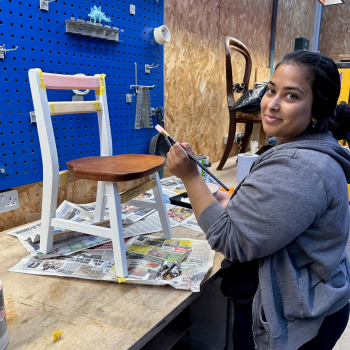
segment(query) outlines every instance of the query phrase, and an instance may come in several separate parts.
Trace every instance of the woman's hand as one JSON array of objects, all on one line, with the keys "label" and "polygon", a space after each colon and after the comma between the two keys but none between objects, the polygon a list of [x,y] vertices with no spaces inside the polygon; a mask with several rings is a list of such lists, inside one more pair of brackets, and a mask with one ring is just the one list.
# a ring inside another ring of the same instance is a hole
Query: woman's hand
[{"label": "woman's hand", "polygon": [[189,158],[189,157],[186,153],[182,148],[183,147],[190,153],[194,155],[194,153],[189,143],[181,142],[181,147],[178,141],[169,151],[167,154],[167,167],[170,172],[183,180],[199,176],[200,178],[200,174],[197,166],[195,162]]},{"label": "woman's hand", "polygon": [[197,220],[202,212],[209,206],[217,201],[210,191],[202,176],[200,174],[197,165],[186,153],[181,146],[183,146],[186,150],[192,154],[194,154],[192,149],[188,143],[177,143],[169,150],[167,157],[167,164],[168,168],[173,174],[182,179],[187,191],[188,196],[189,198]]}]

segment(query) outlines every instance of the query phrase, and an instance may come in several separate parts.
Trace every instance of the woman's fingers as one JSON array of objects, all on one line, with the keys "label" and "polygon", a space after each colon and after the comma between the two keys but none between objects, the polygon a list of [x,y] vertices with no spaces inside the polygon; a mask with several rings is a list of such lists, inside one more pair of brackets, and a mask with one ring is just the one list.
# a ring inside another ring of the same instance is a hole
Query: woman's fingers
[{"label": "woman's fingers", "polygon": [[189,152],[193,155],[195,155],[195,154],[189,143],[180,141],[181,142],[179,142],[181,146],[182,146]]}]

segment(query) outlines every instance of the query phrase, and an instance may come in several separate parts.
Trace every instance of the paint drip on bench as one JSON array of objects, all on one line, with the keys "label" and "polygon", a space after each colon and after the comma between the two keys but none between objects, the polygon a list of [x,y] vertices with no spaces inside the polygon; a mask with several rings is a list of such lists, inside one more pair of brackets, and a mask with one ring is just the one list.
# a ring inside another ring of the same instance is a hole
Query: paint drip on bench
[{"label": "paint drip on bench", "polygon": [[9,343],[6,320],[5,308],[4,301],[3,288],[1,280],[0,281],[0,350],[5,350],[7,347]]}]

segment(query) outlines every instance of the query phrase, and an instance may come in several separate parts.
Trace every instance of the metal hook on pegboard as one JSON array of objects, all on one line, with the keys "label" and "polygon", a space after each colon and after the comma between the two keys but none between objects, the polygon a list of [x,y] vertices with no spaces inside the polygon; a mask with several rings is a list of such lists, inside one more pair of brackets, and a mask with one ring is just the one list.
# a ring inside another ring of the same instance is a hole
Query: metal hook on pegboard
[{"label": "metal hook on pegboard", "polygon": [[140,85],[137,84],[137,62],[135,62],[135,85],[130,85],[130,89],[132,89],[134,86],[136,89],[136,94],[140,93],[139,92],[139,88],[144,88],[151,89],[155,87],[155,85],[150,86]]},{"label": "metal hook on pegboard", "polygon": [[52,2],[56,2],[56,0],[40,0],[40,9],[45,11],[49,11],[49,3]]},{"label": "metal hook on pegboard", "polygon": [[7,49],[5,48],[5,44],[4,44],[0,46],[0,59],[5,59],[5,53],[9,51],[13,51],[18,49],[18,46],[15,47],[11,49]]}]

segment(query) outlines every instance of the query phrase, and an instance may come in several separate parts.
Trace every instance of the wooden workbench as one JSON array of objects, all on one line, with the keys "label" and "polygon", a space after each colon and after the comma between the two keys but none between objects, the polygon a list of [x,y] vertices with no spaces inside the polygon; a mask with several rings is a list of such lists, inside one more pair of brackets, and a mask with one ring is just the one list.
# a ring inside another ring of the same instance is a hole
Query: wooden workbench
[{"label": "wooden workbench", "polygon": [[[169,286],[150,286],[130,284],[120,284],[108,282],[50,276],[42,276],[16,273],[7,271],[28,254],[16,237],[5,235],[6,230],[0,234],[0,276],[4,289],[6,317],[9,335],[9,349],[81,349],[85,350],[92,349],[139,349],[155,336],[189,305],[200,293],[193,293],[189,291],[177,290]],[[173,230],[173,237],[180,237],[198,239],[204,239],[204,233],[176,226]],[[223,257],[220,253],[215,255],[214,266],[202,284],[201,291],[214,279]],[[51,333],[56,330],[64,331],[63,337],[55,344]]]}]

